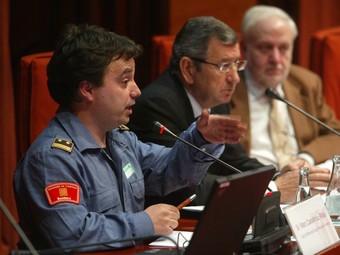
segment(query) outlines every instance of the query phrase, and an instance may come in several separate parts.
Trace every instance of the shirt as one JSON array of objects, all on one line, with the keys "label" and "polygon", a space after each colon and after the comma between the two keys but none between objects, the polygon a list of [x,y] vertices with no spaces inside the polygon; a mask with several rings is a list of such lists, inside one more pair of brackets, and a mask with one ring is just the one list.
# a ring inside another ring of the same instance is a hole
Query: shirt
[{"label": "shirt", "polygon": [[[251,142],[250,157],[255,157],[262,163],[266,165],[270,164],[277,165],[277,161],[272,149],[273,147],[270,136],[269,129],[269,122],[270,100],[265,94],[265,88],[261,86],[257,86],[250,78],[248,73],[245,72],[249,103],[250,115],[251,137]],[[283,102],[280,101],[279,104],[282,121],[286,126],[284,127],[287,139],[292,149],[292,155],[296,155],[296,157],[305,159],[310,165],[314,165],[314,160],[308,153],[299,153],[299,149],[298,147],[294,129],[287,105]],[[282,84],[279,84],[277,88],[277,92],[281,97],[285,97]]]},{"label": "shirt", "polygon": [[[87,129],[75,115],[68,111],[60,111],[43,132],[32,145],[16,169],[14,176],[14,189],[19,214],[20,224],[33,244],[39,249],[57,246],[66,247],[81,244],[87,244],[149,236],[154,234],[153,224],[150,218],[144,210],[144,198],[145,194],[162,196],[186,185],[200,183],[212,161],[210,158],[180,142],[176,143],[172,149],[154,144],[140,142],[133,132],[116,129],[107,133],[107,152],[98,146],[94,139]],[[204,149],[217,156],[222,153],[224,146],[207,143],[201,136],[193,123],[180,137]],[[134,241],[94,246],[89,249],[94,250],[133,245]]]}]

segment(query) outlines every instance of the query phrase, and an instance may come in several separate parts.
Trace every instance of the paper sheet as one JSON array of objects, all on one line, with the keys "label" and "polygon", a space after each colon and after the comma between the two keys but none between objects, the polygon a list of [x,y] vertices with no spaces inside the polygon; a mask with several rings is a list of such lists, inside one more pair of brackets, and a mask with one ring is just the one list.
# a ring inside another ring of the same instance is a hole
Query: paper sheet
[{"label": "paper sheet", "polygon": [[204,209],[204,205],[200,205],[202,206],[189,206],[183,207],[182,211],[183,210],[192,211],[198,212],[202,212]]},{"label": "paper sheet", "polygon": [[174,232],[166,237],[172,238],[171,239],[175,242],[173,242],[167,238],[163,237],[160,238],[149,244],[149,246],[172,247],[176,247],[177,242],[180,248],[187,247],[187,246],[189,243],[193,234],[193,232],[185,231],[172,231]]}]

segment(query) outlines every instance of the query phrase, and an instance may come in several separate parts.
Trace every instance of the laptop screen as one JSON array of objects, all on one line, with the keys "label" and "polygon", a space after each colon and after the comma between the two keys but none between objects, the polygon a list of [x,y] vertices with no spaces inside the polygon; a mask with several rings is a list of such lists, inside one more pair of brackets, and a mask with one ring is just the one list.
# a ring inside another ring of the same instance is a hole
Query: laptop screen
[{"label": "laptop screen", "polygon": [[197,224],[196,228],[188,246],[185,250],[184,255],[211,254],[229,254],[238,253],[250,225],[264,196],[266,189],[276,170],[272,165],[253,170],[220,178],[216,180],[213,186],[203,212]]}]

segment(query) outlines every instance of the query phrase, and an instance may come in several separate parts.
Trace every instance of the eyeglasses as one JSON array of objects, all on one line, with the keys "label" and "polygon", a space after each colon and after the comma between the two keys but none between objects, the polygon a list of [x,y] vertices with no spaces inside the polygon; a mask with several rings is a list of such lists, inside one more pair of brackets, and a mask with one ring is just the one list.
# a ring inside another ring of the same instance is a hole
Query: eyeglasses
[{"label": "eyeglasses", "polygon": [[230,72],[232,68],[236,68],[237,71],[241,71],[244,70],[247,64],[247,61],[245,60],[237,60],[233,62],[226,62],[219,64],[209,62],[203,59],[190,57],[192,60],[203,63],[212,65],[218,68],[219,71],[223,73],[228,73]]}]

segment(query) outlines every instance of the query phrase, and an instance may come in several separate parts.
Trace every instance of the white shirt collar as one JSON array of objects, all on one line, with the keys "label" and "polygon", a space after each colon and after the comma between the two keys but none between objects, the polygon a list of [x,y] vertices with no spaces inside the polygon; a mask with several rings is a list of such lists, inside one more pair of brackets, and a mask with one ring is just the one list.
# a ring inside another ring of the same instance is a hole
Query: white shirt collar
[{"label": "white shirt collar", "polygon": [[[197,101],[189,92],[185,87],[185,89],[186,93],[188,97],[192,107],[194,116],[195,119],[199,117],[202,113],[202,108]],[[210,109],[208,109],[209,111],[210,113]]]},{"label": "white shirt collar", "polygon": [[[266,101],[269,103],[269,97],[266,96],[265,93],[266,88],[260,85],[252,79],[251,79],[248,71],[246,70],[245,69],[244,76],[245,74],[245,79],[247,82],[246,84],[249,94],[255,99]],[[276,91],[280,96],[284,98],[284,93],[282,83],[281,83],[277,85]]]}]

